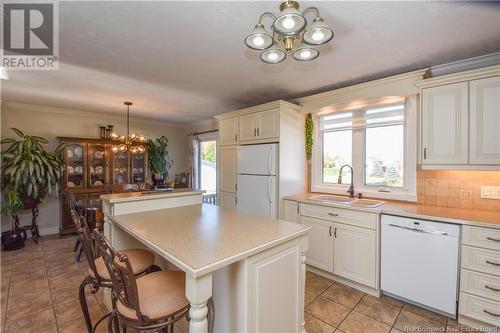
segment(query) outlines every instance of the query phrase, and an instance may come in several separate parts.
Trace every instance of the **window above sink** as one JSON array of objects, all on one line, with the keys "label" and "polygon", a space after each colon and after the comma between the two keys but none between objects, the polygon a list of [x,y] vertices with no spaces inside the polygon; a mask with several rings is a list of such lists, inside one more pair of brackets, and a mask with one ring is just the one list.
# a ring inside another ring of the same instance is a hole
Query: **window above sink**
[{"label": "window above sink", "polygon": [[[416,138],[417,118],[416,96],[392,98],[390,103],[377,103],[355,109],[341,109],[335,112],[316,114],[312,166],[311,191],[344,195],[350,184],[350,170],[345,168],[340,185],[338,182],[340,167],[345,164],[350,164],[353,168],[353,184],[356,192],[361,192],[367,196],[377,198],[416,201],[416,184],[417,142]],[[366,207],[377,203],[359,202],[358,204]]]}]

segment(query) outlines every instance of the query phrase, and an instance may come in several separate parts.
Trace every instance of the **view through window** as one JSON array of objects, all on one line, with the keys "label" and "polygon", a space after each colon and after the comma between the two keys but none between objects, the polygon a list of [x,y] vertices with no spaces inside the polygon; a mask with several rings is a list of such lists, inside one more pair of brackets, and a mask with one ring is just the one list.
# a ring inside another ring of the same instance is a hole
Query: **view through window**
[{"label": "view through window", "polygon": [[212,140],[210,141],[200,141],[200,175],[199,179],[200,183],[200,189],[205,191],[204,198],[204,202],[209,203],[216,204],[217,178],[217,141]]}]

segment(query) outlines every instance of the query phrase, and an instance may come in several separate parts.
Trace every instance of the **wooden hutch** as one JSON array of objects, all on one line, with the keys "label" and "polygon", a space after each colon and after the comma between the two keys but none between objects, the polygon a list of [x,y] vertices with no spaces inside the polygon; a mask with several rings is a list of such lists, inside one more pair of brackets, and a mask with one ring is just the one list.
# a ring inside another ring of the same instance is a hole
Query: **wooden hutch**
[{"label": "wooden hutch", "polygon": [[[98,199],[104,192],[104,185],[109,185],[119,187],[124,184],[141,184],[145,182],[147,174],[147,149],[143,152],[133,153],[126,151],[113,152],[112,147],[118,143],[111,140],[64,137],[58,137],[59,141],[66,144],[64,151],[64,160],[68,163],[62,181],[62,192],[60,196],[60,234],[74,233],[76,230],[71,219],[65,191],[69,188],[75,193],[77,200]],[[144,142],[143,147],[148,145]]]}]

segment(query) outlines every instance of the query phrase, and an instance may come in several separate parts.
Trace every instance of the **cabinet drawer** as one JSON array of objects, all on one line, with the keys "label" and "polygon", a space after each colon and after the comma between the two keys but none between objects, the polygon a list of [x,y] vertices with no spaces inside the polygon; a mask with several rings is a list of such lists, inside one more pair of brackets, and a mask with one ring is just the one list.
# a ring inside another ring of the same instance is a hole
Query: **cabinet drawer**
[{"label": "cabinet drawer", "polygon": [[376,229],[377,219],[378,215],[374,213],[363,212],[352,210],[333,207],[329,207],[317,205],[307,204],[301,204],[300,211],[301,211],[301,215],[313,217],[326,220],[344,223],[367,228],[372,229]]},{"label": "cabinet drawer", "polygon": [[467,226],[463,226],[462,243],[466,245],[474,246],[488,249],[500,251],[500,229],[494,229],[488,228]]},{"label": "cabinet drawer", "polygon": [[500,303],[483,298],[471,295],[462,292],[460,293],[459,308],[459,314],[465,316],[490,324],[497,326],[500,326]]},{"label": "cabinet drawer", "polygon": [[468,269],[484,273],[492,274],[500,277],[500,252],[472,247],[467,246],[463,245],[462,248],[462,268]]},{"label": "cabinet drawer", "polygon": [[495,276],[471,271],[463,269],[461,271],[461,277],[460,290],[464,292],[478,296],[484,297],[495,301],[500,302],[500,279]]}]

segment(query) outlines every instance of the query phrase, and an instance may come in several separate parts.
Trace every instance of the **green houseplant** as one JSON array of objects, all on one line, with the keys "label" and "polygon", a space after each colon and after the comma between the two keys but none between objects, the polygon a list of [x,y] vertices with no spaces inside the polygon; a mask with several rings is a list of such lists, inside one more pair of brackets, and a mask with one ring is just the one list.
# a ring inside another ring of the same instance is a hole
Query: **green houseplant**
[{"label": "green houseplant", "polygon": [[5,191],[1,209],[1,213],[9,216],[10,220],[10,231],[2,232],[1,241],[4,246],[4,250],[15,250],[24,247],[24,242],[27,237],[26,231],[23,229],[19,229],[19,219],[18,214],[25,209],[21,199],[19,192],[13,188],[10,189]]},{"label": "green houseplant", "polygon": [[[6,202],[12,202],[14,191],[18,195],[25,209],[35,209],[42,200],[54,193],[58,194],[60,181],[64,171],[66,164],[61,155],[64,145],[62,144],[57,147],[54,152],[49,152],[45,150],[44,145],[48,144],[48,140],[38,136],[27,135],[15,128],[12,128],[13,132],[17,135],[17,139],[9,138],[1,141],[2,146],[8,146],[1,151],[2,161],[2,169],[1,173],[2,185],[2,193]],[[18,230],[18,219],[14,218],[17,223],[10,232],[15,234]],[[18,212],[14,211],[16,218]]]},{"label": "green houseplant", "polygon": [[168,176],[168,172],[174,162],[169,156],[168,147],[168,139],[164,136],[162,136],[153,140],[151,139],[148,140],[148,167],[151,172],[152,181],[155,186],[164,182],[165,177]]}]

